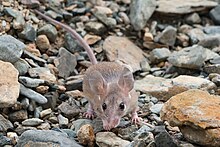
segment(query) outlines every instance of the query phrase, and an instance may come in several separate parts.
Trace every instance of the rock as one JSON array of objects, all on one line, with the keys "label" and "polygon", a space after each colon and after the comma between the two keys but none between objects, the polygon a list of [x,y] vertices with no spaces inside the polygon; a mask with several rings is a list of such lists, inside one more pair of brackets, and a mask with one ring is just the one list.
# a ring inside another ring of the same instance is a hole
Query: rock
[{"label": "rock", "polygon": [[156,48],[152,51],[151,51],[150,55],[150,59],[152,63],[159,63],[166,60],[170,55],[171,53],[169,49],[165,48]]},{"label": "rock", "polygon": [[20,76],[19,78],[19,82],[23,84],[25,86],[31,88],[35,88],[41,84],[44,84],[46,82],[44,80],[40,79],[36,79],[23,76]]},{"label": "rock", "polygon": [[26,119],[28,119],[28,114],[26,110],[18,110],[20,111],[16,111],[14,112],[9,114],[8,116],[10,121],[15,122],[17,121],[20,122]]},{"label": "rock", "polygon": [[0,134],[0,146],[5,147],[7,147],[8,144],[9,146],[10,147],[12,146],[12,142],[11,139],[5,136],[2,135],[4,134]]},{"label": "rock", "polygon": [[100,36],[87,34],[87,35],[84,36],[84,40],[90,45],[92,45],[101,40],[101,37]]},{"label": "rock", "polygon": [[50,48],[50,43],[46,35],[39,35],[36,39],[36,44],[39,49],[41,52],[41,53],[45,53],[47,50],[48,49]]},{"label": "rock", "polygon": [[72,122],[73,126],[72,124],[71,128],[75,128],[74,129],[77,133],[78,131],[83,125],[90,124],[91,125],[92,124],[92,120],[88,119],[78,119]]},{"label": "rock", "polygon": [[59,76],[65,78],[69,77],[74,71],[77,64],[75,55],[72,54],[64,48],[60,48],[59,51],[59,56],[58,58],[54,60],[55,65],[58,69],[59,73]]},{"label": "rock", "polygon": [[[33,59],[35,61],[40,65],[44,66],[45,65],[47,61],[42,58],[38,57],[39,56],[40,56],[40,54],[39,50],[35,49],[37,50],[33,49],[38,52],[35,52],[39,55],[38,56],[37,56],[26,50],[24,51],[24,55],[29,58]],[[30,65],[35,66],[33,67],[37,67],[39,66],[35,63],[33,63],[31,64],[30,59],[27,59],[26,57],[26,61],[28,61]]]},{"label": "rock", "polygon": [[206,34],[211,35],[219,35],[220,33],[220,26],[207,26],[203,28],[203,30]]},{"label": "rock", "polygon": [[108,146],[117,146],[124,147],[128,146],[130,142],[126,140],[124,140],[116,136],[114,133],[110,132],[98,132],[96,135],[96,144],[101,147]]},{"label": "rock", "polygon": [[36,92],[41,93],[39,94],[44,94],[48,92],[49,88],[49,86],[39,86],[37,87],[36,88]]},{"label": "rock", "polygon": [[26,45],[20,41],[9,35],[4,35],[0,36],[0,52],[1,52],[0,56],[0,60],[1,60],[13,63],[17,61],[18,61],[22,54],[24,49],[26,48]]},{"label": "rock", "polygon": [[212,9],[209,13],[210,16],[213,21],[216,25],[219,25],[220,23],[220,16],[219,18],[220,12],[220,5],[218,5],[218,6]]},{"label": "rock", "polygon": [[78,90],[82,89],[82,87],[83,77],[81,76],[82,77],[77,76],[74,78],[70,78],[70,77],[66,79],[65,84],[66,89],[67,91],[74,90]]},{"label": "rock", "polygon": [[109,61],[115,61],[117,60],[122,61],[127,64],[131,66],[134,71],[134,72],[141,69],[140,64],[142,61],[146,60],[144,56],[142,55],[144,54],[142,50],[125,37],[121,37],[109,36],[110,37],[106,38],[103,44],[103,48]]},{"label": "rock", "polygon": [[129,146],[130,147],[135,147],[133,146],[137,147],[135,146],[142,147],[151,146],[155,146],[154,139],[154,135],[150,132],[144,132],[139,134],[133,139],[133,140]]},{"label": "rock", "polygon": [[31,89],[25,87],[24,85],[20,84],[20,94],[25,96],[30,99],[35,101],[40,104],[44,104],[47,103],[48,99],[47,101],[47,98],[46,98],[42,95],[36,92]]},{"label": "rock", "polygon": [[14,132],[7,132],[7,137],[10,138],[11,141],[14,146],[17,142],[18,140],[18,135]]},{"label": "rock", "polygon": [[151,68],[148,62],[146,61],[142,61],[141,63],[140,61],[140,66],[142,71],[147,72],[149,72]]},{"label": "rock", "polygon": [[63,103],[59,105],[58,108],[64,115],[65,116],[71,119],[72,118],[76,116],[81,112],[77,105],[73,104],[71,105],[65,102],[61,102]]},{"label": "rock", "polygon": [[114,28],[115,27],[117,23],[115,19],[110,17],[107,17],[107,15],[99,12],[97,11],[96,11],[92,13],[96,16],[94,17],[97,17],[97,19],[107,26],[109,28]]},{"label": "rock", "polygon": [[22,125],[27,126],[37,126],[43,123],[44,121],[38,118],[31,118],[27,119],[23,121],[22,120]]},{"label": "rock", "polygon": [[185,47],[189,46],[189,42],[190,44],[189,40],[189,36],[187,36],[187,35],[182,33],[178,33],[177,36],[176,40],[177,38],[176,43],[176,44],[181,46]]},{"label": "rock", "polygon": [[35,41],[36,37],[36,33],[35,29],[31,24],[27,23],[28,24],[25,24],[22,32],[18,33],[18,36],[21,38],[32,42]]},{"label": "rock", "polygon": [[39,77],[41,79],[46,81],[50,83],[56,83],[56,77],[52,74],[48,68],[44,67],[37,67],[35,68],[30,68],[28,71],[29,75],[33,78],[35,78]]},{"label": "rock", "polygon": [[196,28],[189,30],[187,33],[187,34],[190,38],[190,42],[193,44],[195,44],[199,42],[199,41],[204,39],[207,35],[204,33],[202,29],[198,28]]},{"label": "rock", "polygon": [[63,19],[63,15],[52,10],[48,10],[45,12],[45,16],[46,15],[56,20],[62,20]]},{"label": "rock", "polygon": [[203,53],[206,52],[206,49],[200,46],[195,45],[195,46],[185,48],[177,52],[172,53],[169,57],[168,60],[172,65],[179,67],[191,69],[200,69],[204,63],[204,62],[206,59],[206,54]]},{"label": "rock", "polygon": [[81,127],[80,128],[77,132],[77,136],[79,143],[83,144],[81,145],[94,146],[95,136],[94,131],[91,125],[87,124],[85,125],[84,125]]},{"label": "rock", "polygon": [[130,20],[127,14],[123,12],[119,12],[118,15],[122,20],[124,24],[128,25],[129,23],[130,25]]},{"label": "rock", "polygon": [[149,75],[144,78],[140,80],[136,80],[134,84],[134,88],[138,91],[140,91],[143,93],[147,93],[157,98],[158,98],[158,100],[166,101],[171,97],[175,95],[185,91],[189,89],[195,89],[212,90],[216,88],[216,85],[212,82],[208,80],[202,78],[190,76],[182,75],[177,77],[173,79],[167,79],[160,77],[155,77],[151,75]]},{"label": "rock", "polygon": [[186,22],[189,24],[196,24],[201,23],[201,19],[198,13],[194,13],[190,14],[188,17],[187,15]]},{"label": "rock", "polygon": [[22,133],[22,134],[19,138],[17,145],[18,146],[49,146],[72,147],[81,147],[81,145],[77,144],[75,140],[70,139],[66,133],[62,132],[55,131],[51,130],[29,130]]},{"label": "rock", "polygon": [[65,117],[60,114],[56,117],[58,118],[59,125],[62,129],[63,128],[67,127],[69,122],[68,118]]},{"label": "rock", "polygon": [[208,36],[203,39],[200,40],[198,44],[198,45],[208,48],[212,48],[210,49],[220,46],[220,35],[216,35],[214,36]]},{"label": "rock", "polygon": [[201,90],[193,89],[179,94],[173,97],[168,101],[164,105],[161,112],[161,119],[168,121],[171,126],[178,126],[183,134],[185,138],[191,142],[204,146],[219,146],[220,142],[220,112],[219,114],[220,109],[219,105],[220,99],[218,96],[211,95],[207,92]]},{"label": "rock", "polygon": [[21,59],[17,59],[19,60],[17,61],[13,64],[14,66],[18,71],[20,76],[21,76],[25,75],[28,71],[28,70],[31,66],[23,59],[19,58]]},{"label": "rock", "polygon": [[156,12],[161,13],[159,14],[173,15],[182,14],[180,15],[188,14],[194,12],[204,11],[214,7],[217,6],[217,3],[209,0],[189,0],[181,1],[181,2],[178,0],[168,0],[170,1],[164,0],[159,0],[160,1],[157,1],[158,8],[157,6]]},{"label": "rock", "polygon": [[132,0],[130,6],[130,15],[129,15],[131,23],[136,31],[138,31],[144,28],[147,23],[147,22],[154,12],[156,8],[156,1],[154,0]]},{"label": "rock", "polygon": [[87,22],[85,25],[85,29],[88,31],[93,33],[97,35],[101,35],[106,32],[107,28],[101,23],[97,22]]},{"label": "rock", "polygon": [[85,51],[84,50],[80,45],[77,40],[72,37],[69,33],[66,33],[64,37],[65,41],[64,43],[64,47],[70,52],[73,53],[81,51]]},{"label": "rock", "polygon": [[58,33],[56,29],[53,25],[49,24],[47,24],[45,25],[38,30],[37,34],[40,35],[46,35],[47,37],[50,41],[50,42],[54,43],[56,39]]},{"label": "rock", "polygon": [[171,46],[173,46],[175,43],[176,39],[176,35],[177,29],[171,26],[169,26],[165,28],[160,34],[156,36],[154,40],[157,42],[159,42],[166,45]]},{"label": "rock", "polygon": [[18,14],[19,13],[15,10],[9,7],[5,7],[4,9],[4,13],[7,15],[12,16],[14,18],[16,18]]},{"label": "rock", "polygon": [[160,112],[164,104],[156,104],[152,106],[151,105],[150,110],[151,112],[156,114],[160,114]]},{"label": "rock", "polygon": [[94,7],[95,11],[96,11],[103,14],[110,15],[113,13],[111,9],[107,7],[101,6],[96,6]]},{"label": "rock", "polygon": [[17,101],[17,99],[19,96],[19,92],[20,86],[18,82],[18,72],[11,63],[7,62],[0,61],[0,95],[0,108],[10,107],[14,105]]},{"label": "rock", "polygon": [[8,120],[5,118],[0,114],[0,130],[1,132],[5,132],[9,129],[12,129],[13,128],[13,124]]},{"label": "rock", "polygon": [[16,30],[22,30],[23,29],[26,22],[25,21],[22,13],[18,11],[17,12],[16,19],[13,20],[13,28]]},{"label": "rock", "polygon": [[155,143],[157,147],[178,147],[174,139],[175,138],[171,138],[173,137],[165,130],[162,132],[161,132],[155,136]]},{"label": "rock", "polygon": [[49,109],[46,109],[40,112],[40,117],[43,118],[48,115],[52,113],[52,109],[51,108],[47,108]]}]

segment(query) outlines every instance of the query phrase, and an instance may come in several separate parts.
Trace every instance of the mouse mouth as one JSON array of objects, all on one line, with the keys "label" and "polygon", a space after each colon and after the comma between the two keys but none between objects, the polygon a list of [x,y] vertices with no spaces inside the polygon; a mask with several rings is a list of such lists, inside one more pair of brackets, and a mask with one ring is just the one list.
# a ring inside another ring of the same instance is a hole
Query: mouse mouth
[{"label": "mouse mouth", "polygon": [[120,121],[120,118],[114,118],[112,119],[102,120],[103,124],[103,127],[104,129],[109,131],[110,130],[113,128],[115,128],[119,125]]}]

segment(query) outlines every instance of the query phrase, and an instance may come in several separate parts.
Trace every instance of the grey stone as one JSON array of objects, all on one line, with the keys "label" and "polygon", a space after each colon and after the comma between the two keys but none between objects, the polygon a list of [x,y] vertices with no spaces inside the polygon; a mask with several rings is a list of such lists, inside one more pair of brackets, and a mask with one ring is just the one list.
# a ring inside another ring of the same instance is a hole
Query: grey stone
[{"label": "grey stone", "polygon": [[44,121],[38,118],[31,118],[27,119],[23,121],[22,120],[22,125],[27,126],[37,126],[43,123]]},{"label": "grey stone", "polygon": [[87,22],[85,25],[85,29],[88,31],[93,33],[97,35],[101,35],[107,31],[107,29],[102,23],[98,22]]},{"label": "grey stone", "polygon": [[38,30],[37,34],[40,35],[46,35],[47,37],[52,43],[55,42],[55,41],[57,37],[58,32],[57,32],[56,28],[52,25],[51,24],[47,24],[45,25]]},{"label": "grey stone", "polygon": [[34,55],[30,52],[26,50],[24,50],[24,55],[32,59],[37,62],[38,62],[39,65],[44,66],[46,64],[46,60],[42,59],[43,58],[38,57],[35,55]]},{"label": "grey stone", "polygon": [[2,135],[4,134],[0,134],[0,146],[3,147],[7,147],[7,145],[10,145],[10,147],[12,146],[12,142],[11,139],[5,136]]},{"label": "grey stone", "polygon": [[81,51],[85,51],[84,50],[79,44],[78,41],[74,38],[68,33],[66,33],[64,37],[65,41],[64,43],[64,47],[70,52],[73,53]]},{"label": "grey stone", "polygon": [[115,27],[117,23],[115,19],[109,17],[108,18],[106,14],[101,13],[97,12],[93,12],[94,15],[104,24],[108,27],[110,28],[114,28]]},{"label": "grey stone", "polygon": [[219,36],[220,32],[220,26],[207,26],[203,28],[203,30],[206,34],[211,35],[217,35],[218,34]]},{"label": "grey stone", "polygon": [[203,69],[206,73],[210,74],[211,73],[216,73],[220,74],[220,64],[215,64],[217,65],[207,65],[203,67]]},{"label": "grey stone", "polygon": [[60,114],[59,114],[57,118],[58,118],[59,125],[61,128],[66,127],[67,127],[69,122],[68,118],[65,117]]},{"label": "grey stone", "polygon": [[59,72],[59,76],[65,78],[69,77],[74,71],[77,64],[75,55],[72,54],[64,48],[60,48],[59,51],[59,56],[58,58],[54,60],[55,65],[57,68]]},{"label": "grey stone", "polygon": [[18,11],[17,14],[16,19],[13,20],[13,28],[16,30],[22,30],[26,22],[25,21],[22,13]]},{"label": "grey stone", "polygon": [[175,43],[176,39],[176,35],[177,29],[171,26],[169,26],[165,28],[160,34],[155,37],[155,41],[158,42],[162,43],[166,45],[173,46]]},{"label": "grey stone", "polygon": [[25,86],[31,88],[35,88],[41,84],[43,84],[45,81],[41,79],[37,79],[21,76],[19,78],[19,82],[23,84]]},{"label": "grey stone", "polygon": [[199,46],[195,45],[195,46],[185,48],[177,52],[172,53],[168,59],[169,62],[173,65],[179,67],[187,68],[192,69],[200,69],[204,63],[204,62],[206,59],[207,55],[203,53],[207,52],[206,51],[206,49],[201,46]]},{"label": "grey stone", "polygon": [[187,32],[187,34],[190,38],[190,42],[193,44],[195,44],[199,42],[199,41],[204,39],[207,35],[204,33],[202,29],[198,28],[193,28],[195,29],[191,29],[191,30]]},{"label": "grey stone", "polygon": [[212,9],[209,14],[211,18],[214,22],[217,26],[218,25],[220,24],[220,5],[218,5],[218,6]]},{"label": "grey stone", "polygon": [[11,63],[7,62],[4,62],[0,60],[0,95],[0,108],[11,107],[17,102],[17,98],[19,97],[19,92],[20,86],[18,82],[18,72]]},{"label": "grey stone", "polygon": [[43,104],[47,103],[47,99],[42,95],[36,92],[31,89],[27,88],[21,84],[20,85],[20,94],[21,94],[32,100],[33,100],[39,103],[39,104]]},{"label": "grey stone", "polygon": [[0,114],[0,130],[1,132],[5,132],[9,129],[12,129],[13,128],[13,124],[8,120],[5,118]]},{"label": "grey stone", "polygon": [[171,54],[170,50],[166,48],[158,48],[154,49],[153,51],[151,51],[150,55],[150,59],[152,63],[158,63],[162,61],[165,61]]},{"label": "grey stone", "polygon": [[150,110],[151,112],[156,114],[160,114],[160,112],[164,104],[156,104],[152,106],[151,105]]},{"label": "grey stone", "polygon": [[157,147],[177,147],[177,145],[172,137],[168,132],[164,131],[162,132],[161,132],[155,136],[155,142]]},{"label": "grey stone", "polygon": [[60,14],[55,12],[56,11],[49,10],[45,12],[45,16],[46,15],[53,18],[53,19],[58,20],[62,20],[63,18],[64,17]]},{"label": "grey stone", "polygon": [[20,136],[18,141],[17,144],[18,147],[25,146],[41,146],[39,145],[46,146],[52,146],[69,147],[81,147],[81,145],[77,144],[75,140],[70,139],[66,133],[62,132],[55,131],[51,130],[29,130],[27,131],[26,131]]},{"label": "grey stone", "polygon": [[23,39],[30,41],[32,41],[33,42],[36,38],[36,31],[34,27],[30,24],[26,23],[28,24],[25,24],[23,31],[20,33],[18,33],[18,36]]},{"label": "grey stone", "polygon": [[1,36],[0,37],[0,52],[1,52],[0,56],[0,60],[1,60],[13,63],[17,61],[18,61],[22,54],[24,49],[26,48],[26,45],[20,41],[13,37],[9,35],[3,35]]},{"label": "grey stone", "polygon": [[23,59],[20,58],[20,59],[13,64],[14,66],[18,71],[20,76],[25,75],[28,71],[28,70],[31,66]]},{"label": "grey stone", "polygon": [[208,36],[203,39],[199,41],[198,45],[208,48],[212,48],[210,49],[220,46],[220,34],[218,35],[212,36]]},{"label": "grey stone", "polygon": [[17,10],[16,12],[13,8],[7,7],[4,8],[4,13],[9,16],[13,16],[11,17],[16,18],[18,14],[17,15]]},{"label": "grey stone", "polygon": [[17,122],[15,121],[20,122],[28,118],[28,115],[27,110],[21,110],[13,112],[8,115],[8,119],[13,122]]},{"label": "grey stone", "polygon": [[144,28],[147,23],[147,22],[151,16],[154,12],[156,8],[156,1],[154,0],[132,0],[130,6],[130,15],[129,15],[131,23],[136,31],[138,31]]},{"label": "grey stone", "polygon": [[31,77],[36,78],[40,77],[39,78],[46,81],[50,83],[56,83],[56,79],[55,75],[52,74],[48,68],[44,67],[37,67],[35,68],[30,68],[28,71],[28,72],[30,76]]},{"label": "grey stone", "polygon": [[132,139],[134,140],[129,147],[135,147],[133,146],[137,147],[135,146],[142,147],[148,147],[155,146],[154,139],[154,135],[150,132],[143,132],[141,133],[134,137],[136,138]]},{"label": "grey stone", "polygon": [[148,62],[146,61],[142,61],[141,63],[140,61],[140,66],[142,71],[146,72],[150,71],[151,68]]},{"label": "grey stone", "polygon": [[74,131],[77,132],[81,127],[82,126],[88,124],[92,124],[92,120],[88,119],[78,119],[74,121],[73,120],[71,128],[74,128]]},{"label": "grey stone", "polygon": [[80,113],[80,110],[78,106],[74,104],[71,105],[66,102],[61,102],[63,103],[59,105],[58,108],[63,114],[64,116],[70,118],[70,119],[76,116]]},{"label": "grey stone", "polygon": [[190,14],[186,19],[186,22],[189,24],[196,24],[201,23],[201,19],[198,13],[194,13]]}]

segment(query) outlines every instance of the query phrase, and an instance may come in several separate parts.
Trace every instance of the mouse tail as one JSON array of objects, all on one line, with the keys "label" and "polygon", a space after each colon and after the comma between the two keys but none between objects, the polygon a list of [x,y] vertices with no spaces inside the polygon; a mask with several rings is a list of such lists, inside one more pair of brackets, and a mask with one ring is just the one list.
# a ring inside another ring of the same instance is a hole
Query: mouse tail
[{"label": "mouse tail", "polygon": [[45,19],[53,24],[58,25],[64,29],[71,34],[71,36],[77,40],[78,40],[78,41],[83,48],[85,49],[92,64],[97,64],[97,60],[95,56],[93,51],[83,38],[74,30],[70,27],[69,26],[55,20],[35,9],[34,8],[35,13],[39,15]]}]

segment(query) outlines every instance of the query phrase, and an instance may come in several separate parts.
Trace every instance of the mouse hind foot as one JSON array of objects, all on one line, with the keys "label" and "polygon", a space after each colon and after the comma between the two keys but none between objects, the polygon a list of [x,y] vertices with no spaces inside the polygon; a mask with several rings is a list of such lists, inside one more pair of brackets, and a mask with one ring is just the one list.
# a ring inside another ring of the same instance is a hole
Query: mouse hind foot
[{"label": "mouse hind foot", "polygon": [[143,119],[140,117],[138,117],[138,115],[136,111],[132,113],[132,118],[131,119],[132,123],[136,124],[140,123]]},{"label": "mouse hind foot", "polygon": [[87,110],[83,115],[83,116],[89,119],[94,119],[95,115],[95,113],[92,106],[91,105],[90,103]]}]

